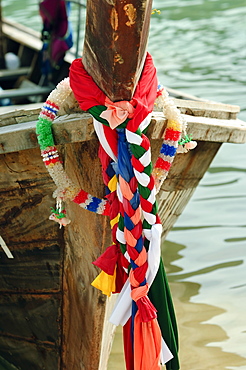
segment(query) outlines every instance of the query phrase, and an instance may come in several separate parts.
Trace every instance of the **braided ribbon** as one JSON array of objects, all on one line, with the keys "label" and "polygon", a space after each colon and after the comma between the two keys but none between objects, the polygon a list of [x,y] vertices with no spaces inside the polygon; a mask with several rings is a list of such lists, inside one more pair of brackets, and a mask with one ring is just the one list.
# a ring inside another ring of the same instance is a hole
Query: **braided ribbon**
[{"label": "braided ribbon", "polygon": [[[178,337],[175,316],[169,289],[160,254],[160,241],[162,228],[157,212],[156,195],[167,175],[178,148],[184,151],[197,144],[186,135],[181,139],[183,124],[180,113],[168,96],[165,90],[158,86],[156,105],[160,101],[168,120],[160,153],[152,174],[150,143],[144,132],[151,121],[151,112],[156,96],[156,72],[149,54],[148,53],[142,75],[132,100],[114,103],[109,100],[86,72],[80,59],[75,60],[71,66],[70,81],[67,77],[51,92],[40,113],[36,129],[44,163],[58,189],[53,194],[57,199],[56,209],[52,209],[51,219],[64,226],[70,223],[61,201],[72,200],[82,208],[104,215],[109,215],[112,234],[112,245],[93,263],[103,270],[92,284],[109,296],[116,291],[120,293],[110,319],[111,323],[124,325],[124,344],[127,370],[155,370],[160,368],[160,363],[167,363],[167,369],[179,370],[178,353]],[[66,174],[54,142],[52,124],[62,106],[73,90],[81,108],[90,112],[94,118],[94,126],[100,142],[99,155],[102,165],[103,180],[106,187],[106,199],[100,199],[93,196],[73,183]]]},{"label": "braided ribbon", "polygon": [[[113,243],[98,260],[93,262],[103,270],[93,284],[110,296],[110,288],[113,292],[121,291],[118,303],[112,316],[116,315],[120,323],[124,322],[125,342],[130,341],[131,345],[125,346],[125,353],[127,370],[155,370],[160,369],[161,359],[164,364],[173,357],[162,338],[165,336],[163,328],[160,328],[154,301],[149,299],[149,287],[155,284],[155,279],[160,267],[160,248],[161,226],[157,211],[155,180],[151,174],[152,170],[150,144],[143,131],[148,126],[152,109],[156,98],[157,90],[156,72],[151,56],[147,54],[144,68],[133,98],[131,102],[110,102],[105,95],[97,86],[85,70],[81,59],[76,59],[72,64],[70,70],[70,84],[74,94],[82,110],[88,111],[93,115],[95,128],[101,144],[99,155],[102,163],[104,183],[107,187],[107,198],[110,205],[110,215]],[[122,298],[127,296],[126,304],[122,314],[123,318],[119,320],[119,306]],[[129,298],[131,302],[131,313],[129,316],[128,307]],[[161,357],[161,351],[164,347],[165,355]],[[128,271],[130,278],[126,279]],[[120,279],[116,280],[119,273]],[[159,286],[160,292],[163,287]]]}]

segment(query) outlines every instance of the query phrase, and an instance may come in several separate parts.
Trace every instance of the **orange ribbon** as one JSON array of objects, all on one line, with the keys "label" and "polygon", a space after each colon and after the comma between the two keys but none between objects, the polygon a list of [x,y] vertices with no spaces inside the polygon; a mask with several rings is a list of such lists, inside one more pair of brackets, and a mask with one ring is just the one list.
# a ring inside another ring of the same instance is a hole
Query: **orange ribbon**
[{"label": "orange ribbon", "polygon": [[107,96],[105,100],[105,105],[107,108],[107,110],[103,111],[100,115],[101,118],[105,119],[109,122],[109,126],[113,129],[120,125],[122,123],[128,118],[132,118],[135,109],[133,106],[129,101],[126,101],[112,102]]},{"label": "orange ribbon", "polygon": [[161,332],[158,324],[157,319],[152,320],[148,322],[141,322],[139,312],[137,312],[134,322],[134,369],[139,370],[160,370],[161,339]]}]

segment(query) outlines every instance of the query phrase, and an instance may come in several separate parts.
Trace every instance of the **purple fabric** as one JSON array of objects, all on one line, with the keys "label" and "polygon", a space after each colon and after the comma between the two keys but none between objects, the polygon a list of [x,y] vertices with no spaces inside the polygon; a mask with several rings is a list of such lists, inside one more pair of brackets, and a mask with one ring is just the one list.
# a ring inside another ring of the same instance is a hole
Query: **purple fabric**
[{"label": "purple fabric", "polygon": [[67,13],[66,4],[64,0],[43,0],[39,5],[39,9],[43,22],[43,32],[46,31],[50,34],[50,47],[49,45],[51,62],[53,64],[58,64],[60,60],[64,58],[66,52],[71,46],[71,39],[69,45],[66,34],[68,30],[68,20]]}]

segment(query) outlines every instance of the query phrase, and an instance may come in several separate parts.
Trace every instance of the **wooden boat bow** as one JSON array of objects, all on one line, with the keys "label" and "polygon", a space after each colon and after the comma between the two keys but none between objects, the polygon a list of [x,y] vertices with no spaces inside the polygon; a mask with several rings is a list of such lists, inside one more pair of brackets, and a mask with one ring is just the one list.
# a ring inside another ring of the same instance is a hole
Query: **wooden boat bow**
[{"label": "wooden boat bow", "polygon": [[[48,220],[48,209],[55,205],[51,194],[55,187],[42,162],[35,132],[36,122],[40,110],[30,108],[22,111],[14,111],[1,115],[0,128],[0,192],[2,197],[0,217],[0,233],[15,258],[10,260],[1,249],[0,302],[2,317],[0,337],[1,356],[12,365],[27,369],[68,369],[105,370],[111,345],[113,327],[107,323],[108,307],[113,302],[89,285],[96,275],[96,268],[91,264],[111,242],[108,218],[87,211],[70,202],[66,208],[72,223],[66,230],[59,230],[56,224]],[[89,74],[111,100],[130,100],[142,70],[146,49],[151,1],[133,1],[129,3],[113,0],[90,1],[88,3],[86,34],[83,56],[83,62]],[[239,107],[203,102],[174,100],[188,122],[188,133],[192,133],[194,139],[199,141],[196,150],[176,156],[168,177],[159,191],[160,215],[164,224],[163,236],[167,234],[184,208],[223,142],[246,143],[246,124],[236,118]],[[53,125],[55,141],[62,153],[66,171],[73,181],[96,196],[104,197],[104,188],[101,178],[101,167],[98,157],[98,143],[90,115],[72,105],[65,106]],[[153,111],[152,122],[147,133],[152,145],[153,162],[158,155],[166,122],[163,113]]]}]

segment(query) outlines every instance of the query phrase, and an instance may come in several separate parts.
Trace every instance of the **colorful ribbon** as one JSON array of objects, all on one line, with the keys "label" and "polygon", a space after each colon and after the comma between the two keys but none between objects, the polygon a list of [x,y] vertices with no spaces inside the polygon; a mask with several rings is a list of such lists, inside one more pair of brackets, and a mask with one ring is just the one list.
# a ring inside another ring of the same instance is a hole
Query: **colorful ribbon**
[{"label": "colorful ribbon", "polygon": [[[75,97],[83,110],[88,110],[94,117],[95,128],[102,146],[100,153],[103,169],[103,177],[108,189],[107,197],[110,203],[112,235],[114,243],[95,263],[102,268],[104,274],[92,284],[105,292],[105,274],[114,276],[116,269],[126,272],[130,270],[128,281],[121,280],[121,297],[127,295],[127,300],[131,306],[131,319],[129,324],[129,311],[124,313],[126,328],[125,333],[132,344],[126,348],[126,365],[128,370],[155,370],[160,369],[162,345],[164,336],[160,328],[157,317],[157,310],[149,298],[149,287],[154,284],[155,278],[160,266],[160,248],[161,226],[157,211],[155,181],[151,174],[152,170],[150,147],[149,141],[140,128],[146,120],[151,112],[156,98],[157,90],[156,72],[150,55],[148,53],[142,74],[130,106],[126,102],[116,103],[108,102],[107,98],[99,89],[83,67],[82,60],[78,59],[73,62],[70,69],[70,83]],[[165,361],[173,356],[177,357],[176,351],[170,356],[170,351],[166,350]],[[175,334],[168,338],[168,342],[176,342]],[[119,251],[124,258],[122,262],[118,257]],[[164,279],[159,288],[164,288]],[[112,285],[108,282],[106,277],[107,288]],[[119,302],[114,309],[117,313]]]},{"label": "colorful ribbon", "polygon": [[[190,139],[181,139],[183,120],[179,111],[170,100],[166,92],[160,85],[157,89],[156,71],[151,57],[148,53],[142,74],[131,102],[111,102],[97,86],[85,70],[81,59],[76,59],[72,64],[70,70],[70,79],[63,80],[51,94],[41,110],[37,125],[37,134],[44,163],[58,188],[53,194],[58,200],[59,207],[53,211],[51,218],[63,226],[71,222],[67,219],[65,210],[61,205],[61,200],[70,199],[83,208],[100,214],[109,215],[112,235],[112,245],[93,263],[103,270],[91,284],[108,296],[116,292],[120,293],[109,321],[117,325],[123,325],[126,364],[127,370],[159,370],[161,363],[166,365],[167,370],[178,370],[178,336],[174,310],[166,276],[160,254],[160,247],[162,227],[158,214],[158,207],[156,201],[156,193],[160,188],[168,173],[179,145],[189,144]],[[71,93],[73,92],[82,110],[90,112],[93,116],[94,126],[100,142],[99,155],[102,166],[103,181],[106,186],[106,194],[105,199],[96,198],[74,184],[66,174],[53,139],[52,124],[61,107]],[[156,100],[161,100],[165,115],[168,120],[164,135],[164,139],[159,156],[152,172],[150,143],[145,133],[150,122],[153,105]]]}]

